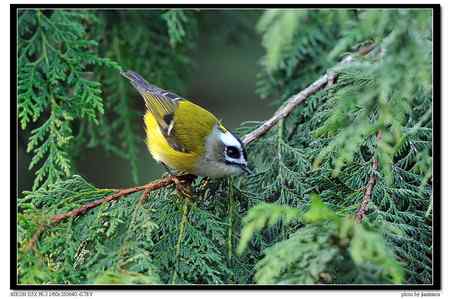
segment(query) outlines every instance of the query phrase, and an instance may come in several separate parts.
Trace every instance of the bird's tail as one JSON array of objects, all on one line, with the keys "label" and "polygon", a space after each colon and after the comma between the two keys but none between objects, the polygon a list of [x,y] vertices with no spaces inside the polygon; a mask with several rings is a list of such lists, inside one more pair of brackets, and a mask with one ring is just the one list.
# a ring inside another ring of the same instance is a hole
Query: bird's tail
[{"label": "bird's tail", "polygon": [[125,77],[130,80],[134,87],[142,94],[149,93],[159,98],[163,98],[169,101],[175,101],[181,99],[181,97],[171,92],[167,91],[149,83],[141,76],[137,73],[131,70],[130,70],[120,72]]},{"label": "bird's tail", "polygon": [[125,71],[121,71],[121,75],[125,77],[130,80],[130,81],[137,90],[141,92],[144,91],[149,92],[155,94],[161,94],[165,91],[153,85],[148,83],[144,78],[137,73],[133,71],[129,70]]}]

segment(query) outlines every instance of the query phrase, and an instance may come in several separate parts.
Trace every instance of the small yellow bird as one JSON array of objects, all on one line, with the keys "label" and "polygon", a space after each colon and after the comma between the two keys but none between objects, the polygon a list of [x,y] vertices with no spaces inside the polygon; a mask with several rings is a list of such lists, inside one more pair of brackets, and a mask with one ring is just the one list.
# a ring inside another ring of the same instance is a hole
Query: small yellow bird
[{"label": "small yellow bird", "polygon": [[201,107],[171,92],[166,91],[148,83],[137,73],[129,70],[121,73],[124,77],[128,78],[144,99],[147,109],[144,119],[147,137],[146,141],[148,148],[154,159],[163,164],[172,175],[171,169],[205,177],[216,178],[233,175],[238,175],[244,172],[251,173],[247,165],[247,157],[243,143],[238,137],[226,129],[213,114]]}]

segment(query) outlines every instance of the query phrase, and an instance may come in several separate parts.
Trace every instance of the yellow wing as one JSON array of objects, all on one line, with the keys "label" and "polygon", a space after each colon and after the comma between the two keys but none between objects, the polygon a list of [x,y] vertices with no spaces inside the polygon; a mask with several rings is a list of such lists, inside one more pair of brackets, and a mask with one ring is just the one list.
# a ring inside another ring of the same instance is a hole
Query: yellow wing
[{"label": "yellow wing", "polygon": [[[154,118],[167,142],[175,150],[188,153],[193,151],[201,153],[207,137],[212,131],[212,128],[219,122],[215,116],[205,109],[193,103],[183,99],[176,94],[166,91],[148,83],[139,75],[132,71],[122,72],[125,77],[129,79],[133,85],[140,93],[144,98],[147,108]],[[147,125],[147,115],[145,118]],[[146,129],[149,130],[148,124]]]},{"label": "yellow wing", "polygon": [[174,169],[187,171],[189,173],[195,173],[198,159],[201,153],[193,152],[184,152],[174,149],[173,146],[168,143],[167,139],[163,136],[158,124],[152,113],[148,111],[144,116],[144,120],[146,127],[147,138],[146,142],[149,150],[155,159]]},{"label": "yellow wing", "polygon": [[173,130],[172,134],[181,145],[189,152],[191,151],[202,152],[206,139],[212,132],[214,126],[219,123],[218,119],[211,113],[205,109],[187,100],[180,100],[178,108],[175,113],[174,120]]}]

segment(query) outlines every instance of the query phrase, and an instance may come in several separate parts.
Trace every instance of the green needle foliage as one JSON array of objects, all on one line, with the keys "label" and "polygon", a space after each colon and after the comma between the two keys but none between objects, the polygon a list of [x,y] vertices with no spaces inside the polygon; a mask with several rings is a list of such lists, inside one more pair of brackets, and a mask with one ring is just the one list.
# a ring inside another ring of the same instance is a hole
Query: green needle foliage
[{"label": "green needle foliage", "polygon": [[[30,166],[37,168],[35,188],[18,199],[18,279],[21,284],[403,284],[428,284],[432,283],[432,187],[432,52],[431,9],[402,10],[270,10],[262,12],[256,29],[261,35],[266,54],[262,59],[257,91],[263,97],[277,98],[273,103],[277,108],[328,71],[336,74],[336,82],[312,96],[268,132],[248,147],[248,155],[255,175],[212,180],[205,186],[199,178],[193,184],[193,199],[184,198],[171,187],[152,191],[143,202],[140,193],[135,193],[92,209],[82,216],[71,218],[53,226],[45,226],[50,216],[66,212],[116,192],[112,189],[99,189],[77,175],[72,160],[86,147],[99,147],[131,162],[131,172],[137,182],[137,151],[142,146],[138,133],[138,108],[132,106],[133,91],[120,76],[118,65],[138,71],[157,85],[169,80],[181,90],[196,38],[196,24],[201,13],[185,10],[156,11],[20,11],[19,16],[19,123],[29,139],[29,150],[34,156]],[[262,123],[249,121],[239,128],[240,135],[250,132]],[[355,217],[365,200],[368,204],[360,224]],[[43,232],[33,248],[27,246],[39,229]],[[353,62],[337,64],[350,53]]]},{"label": "green needle foliage", "polygon": [[104,66],[117,69],[119,65],[106,58],[102,58],[97,55],[98,42],[94,40],[85,28],[96,25],[97,19],[93,14],[81,12],[69,12],[59,11],[49,12],[36,10],[19,11],[18,18],[18,116],[22,131],[28,128],[31,122],[39,122],[38,126],[31,130],[27,150],[33,154],[33,158],[29,166],[30,169],[37,167],[33,189],[46,186],[70,175],[72,171],[71,157],[69,153],[74,135],[72,123],[78,120],[83,120],[87,123],[98,124],[97,116],[104,112],[103,102],[101,96],[101,83],[94,79],[90,71],[95,68]]},{"label": "green needle foliage", "polygon": [[[275,225],[281,219],[286,225],[293,221],[297,222],[296,229],[287,239],[283,240],[264,250],[265,257],[257,262],[255,278],[257,283],[266,284],[289,284],[338,283],[402,283],[404,277],[402,268],[389,247],[385,243],[381,235],[357,223],[350,217],[343,217],[339,216],[325,205],[317,195],[313,193],[310,208],[302,215],[299,209],[275,204],[261,204],[253,208],[244,219],[244,228],[238,249],[238,253],[244,252],[252,235],[259,230],[268,226]],[[306,225],[297,225],[302,222]],[[364,278],[360,277],[363,273]]]},{"label": "green needle foliage", "polygon": [[121,76],[119,64],[139,72],[151,82],[158,85],[171,79],[171,86],[182,88],[181,74],[186,74],[189,63],[188,52],[192,48],[196,30],[196,22],[189,12],[177,11],[98,11],[65,11],[19,10],[18,17],[18,115],[21,129],[29,133],[27,151],[34,155],[29,167],[36,170],[33,190],[46,187],[50,184],[76,173],[73,160],[81,155],[81,150],[99,146],[109,152],[129,161],[134,182],[138,182],[137,160],[139,147],[142,143],[139,124],[141,115],[131,103],[136,94]]}]

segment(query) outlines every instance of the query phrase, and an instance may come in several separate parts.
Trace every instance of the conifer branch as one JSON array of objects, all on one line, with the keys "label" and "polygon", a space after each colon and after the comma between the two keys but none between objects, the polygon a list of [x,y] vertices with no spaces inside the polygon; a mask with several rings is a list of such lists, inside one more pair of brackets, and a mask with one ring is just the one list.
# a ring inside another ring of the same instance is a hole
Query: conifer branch
[{"label": "conifer branch", "polygon": [[145,185],[124,189],[122,189],[115,193],[98,200],[88,203],[78,208],[68,212],[61,214],[56,215],[50,218],[51,223],[54,224],[61,222],[61,221],[70,217],[76,217],[84,214],[91,209],[96,207],[104,203],[117,200],[124,196],[138,192],[144,191],[144,194],[148,194],[151,191],[157,190],[162,188],[173,184],[177,182],[177,180],[181,182],[189,181],[192,179],[192,175],[184,175],[179,177],[169,176],[156,181],[151,182]]},{"label": "conifer branch", "polygon": [[168,176],[141,186],[117,190],[117,192],[92,202],[90,202],[80,207],[65,213],[55,215],[50,218],[50,222],[46,225],[41,225],[36,231],[26,247],[29,249],[33,249],[41,233],[49,226],[54,225],[68,218],[80,216],[92,209],[102,204],[117,200],[123,197],[137,192],[144,191],[139,202],[143,202],[147,197],[150,192],[175,184],[192,182],[194,176],[189,174],[179,176]]},{"label": "conifer branch", "polygon": [[[262,124],[256,129],[244,136],[243,142],[246,146],[262,136],[266,133],[273,127],[282,119],[286,118],[296,107],[303,103],[312,95],[316,93],[325,87],[329,87],[334,84],[337,76],[334,71],[329,71],[324,75],[311,84],[306,88],[290,98],[285,105],[281,107],[275,112],[273,116]],[[351,63],[354,59],[353,55],[348,55],[332,69],[345,64]],[[364,54],[368,54],[369,52]]]},{"label": "conifer branch", "polygon": [[[336,73],[333,69],[344,64],[351,63],[354,59],[353,55],[348,55],[333,68],[306,88],[289,99],[286,104],[278,109],[271,118],[266,121],[260,126],[246,135],[243,139],[243,143],[247,145],[264,135],[281,120],[285,118],[298,106],[306,101],[308,97],[316,93],[323,88],[332,86],[336,80]],[[145,185],[119,190],[115,193],[98,200],[89,203],[68,212],[52,216],[49,225],[53,225],[71,217],[76,217],[84,214],[88,211],[100,205],[108,202],[117,200],[124,196],[138,192],[144,191],[140,199],[140,203],[145,200],[149,192],[174,184],[179,185],[180,181],[187,182],[192,182],[193,175],[184,175],[179,177],[171,176],[155,181],[149,183]],[[370,199],[373,186],[375,182],[375,178],[371,176],[362,205],[360,209],[361,219],[364,215],[368,202]],[[42,226],[36,231],[29,243],[28,248],[34,248],[36,242],[46,226]],[[361,55],[365,55],[375,48],[375,45],[366,52]],[[377,168],[378,163],[375,159]]]},{"label": "conifer branch", "polygon": [[[373,191],[373,189],[376,183],[377,177],[378,176],[374,173],[378,170],[379,163],[375,156],[373,157],[371,173],[372,172],[371,176],[370,176],[366,187],[365,190],[364,196],[360,206],[356,213],[356,218],[357,222],[361,222],[362,220],[365,216],[368,209],[368,205],[371,199]],[[377,133],[376,137],[377,145],[381,140],[382,136],[382,132],[380,129]]]}]

